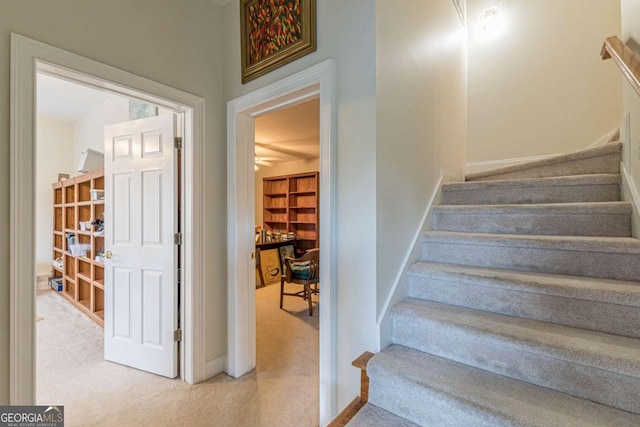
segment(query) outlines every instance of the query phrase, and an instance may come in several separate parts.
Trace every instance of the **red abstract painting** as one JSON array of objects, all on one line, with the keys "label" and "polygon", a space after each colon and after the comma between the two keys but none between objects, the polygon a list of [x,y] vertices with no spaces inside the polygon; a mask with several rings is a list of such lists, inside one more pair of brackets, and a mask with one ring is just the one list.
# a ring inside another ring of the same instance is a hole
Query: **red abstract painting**
[{"label": "red abstract painting", "polygon": [[248,46],[249,66],[289,46],[302,38],[302,8],[300,0],[257,0],[248,6]]}]

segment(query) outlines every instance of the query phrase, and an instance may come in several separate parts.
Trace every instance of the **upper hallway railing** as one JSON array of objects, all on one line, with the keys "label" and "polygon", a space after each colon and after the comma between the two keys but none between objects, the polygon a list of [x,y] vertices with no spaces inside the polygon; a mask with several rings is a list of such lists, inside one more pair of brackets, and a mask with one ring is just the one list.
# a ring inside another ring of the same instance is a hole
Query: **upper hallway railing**
[{"label": "upper hallway railing", "polygon": [[612,58],[623,74],[638,94],[640,96],[640,57],[619,38],[615,35],[610,37],[606,38],[601,51],[601,56],[603,60]]}]

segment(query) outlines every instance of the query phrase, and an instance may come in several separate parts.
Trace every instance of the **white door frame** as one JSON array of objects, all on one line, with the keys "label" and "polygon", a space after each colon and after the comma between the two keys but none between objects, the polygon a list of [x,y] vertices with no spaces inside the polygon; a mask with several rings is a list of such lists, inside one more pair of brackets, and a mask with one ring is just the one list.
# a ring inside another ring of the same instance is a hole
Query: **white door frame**
[{"label": "white door frame", "polygon": [[337,169],[336,160],[336,126],[335,67],[333,59],[329,59],[284,79],[228,102],[227,110],[228,258],[228,344],[227,374],[237,378],[256,367],[255,264],[252,254],[255,250],[254,227],[255,219],[254,118],[314,98],[320,98],[320,246],[320,268],[321,286],[319,311],[320,321],[319,389],[320,403],[320,425],[326,425],[337,415],[336,316],[336,300],[335,226]]},{"label": "white door frame", "polygon": [[36,94],[36,74],[39,70],[84,84],[156,104],[184,114],[186,124],[183,136],[183,202],[184,210],[182,227],[183,237],[182,305],[181,322],[183,331],[181,372],[183,380],[193,384],[205,380],[204,298],[203,275],[203,201],[200,196],[204,182],[203,147],[205,132],[204,99],[127,72],[16,34],[11,35],[10,166],[10,338],[10,405],[29,405],[35,403],[35,288],[33,283],[35,275],[35,214]]}]

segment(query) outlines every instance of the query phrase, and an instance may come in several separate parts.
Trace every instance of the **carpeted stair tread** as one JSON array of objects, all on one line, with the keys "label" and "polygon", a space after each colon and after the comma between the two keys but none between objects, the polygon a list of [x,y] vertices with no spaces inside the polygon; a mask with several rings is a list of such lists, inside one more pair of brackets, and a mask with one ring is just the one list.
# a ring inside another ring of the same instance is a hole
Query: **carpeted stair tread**
[{"label": "carpeted stair tread", "polygon": [[579,203],[572,203],[526,204],[484,205],[440,205],[433,208],[433,212],[444,213],[464,213],[468,214],[479,213],[483,213],[499,215],[504,214],[570,214],[581,213],[606,214],[626,214],[632,212],[632,204],[629,202],[589,202]]},{"label": "carpeted stair tread", "polygon": [[618,237],[613,238],[605,237],[526,235],[471,233],[465,233],[438,231],[430,231],[423,234],[421,260],[454,264],[559,274],[636,281],[640,275],[640,240],[632,238]]},{"label": "carpeted stair tread", "polygon": [[514,204],[500,205],[444,205],[433,207],[433,229],[437,231],[451,231],[506,234],[510,233],[527,234],[626,237],[631,237],[631,222],[632,204],[625,202],[591,202],[587,203]]},{"label": "carpeted stair tread", "polygon": [[640,282],[600,279],[575,276],[550,274],[477,267],[449,264],[425,262],[421,262],[411,265],[408,269],[408,276],[452,282],[464,283],[479,286],[550,295],[621,305],[640,307]]},{"label": "carpeted stair tread", "polygon": [[431,243],[438,242],[449,242],[467,245],[498,246],[545,249],[549,248],[570,251],[576,251],[614,253],[640,255],[640,239],[620,237],[568,236],[526,235],[493,234],[483,233],[464,233],[440,231],[430,231],[423,234],[424,239]]},{"label": "carpeted stair tread", "polygon": [[451,333],[457,332],[467,336],[474,336],[482,340],[506,346],[516,347],[526,352],[544,355],[582,365],[593,367],[606,371],[640,378],[640,340],[565,326],[551,323],[525,319],[417,299],[407,298],[394,306],[391,313],[395,323],[399,318],[406,318],[426,328],[435,328],[442,332],[445,328]]},{"label": "carpeted stair tread", "polygon": [[622,143],[614,142],[597,147],[548,158],[505,167],[495,168],[490,170],[467,174],[466,181],[474,181],[507,178],[514,178],[520,176],[553,176],[576,175],[582,173],[618,173],[622,149]]},{"label": "carpeted stair tread", "polygon": [[501,190],[514,188],[521,189],[527,189],[541,187],[566,186],[577,186],[594,184],[598,185],[615,184],[620,183],[621,178],[619,174],[587,174],[585,175],[578,175],[559,177],[531,178],[516,180],[503,180],[472,182],[461,182],[447,183],[442,185],[443,191],[455,192],[456,191],[473,191],[491,189],[499,189]]},{"label": "carpeted stair tread", "polygon": [[574,176],[486,181],[442,184],[441,205],[462,205],[529,204],[552,203],[594,202],[620,201],[620,186],[621,178],[619,174],[589,174]]},{"label": "carpeted stair tread", "polygon": [[421,299],[507,315],[631,337],[640,338],[640,283],[526,272],[423,262],[408,267],[406,284],[407,296]]},{"label": "carpeted stair tread", "polygon": [[415,350],[396,345],[391,345],[375,356],[368,364],[368,372],[371,378],[369,402],[397,415],[424,426],[567,426],[600,426],[640,426],[640,416],[541,387],[529,384]]},{"label": "carpeted stair tread", "polygon": [[418,427],[418,425],[374,405],[367,403],[358,412],[347,424],[347,427]]}]

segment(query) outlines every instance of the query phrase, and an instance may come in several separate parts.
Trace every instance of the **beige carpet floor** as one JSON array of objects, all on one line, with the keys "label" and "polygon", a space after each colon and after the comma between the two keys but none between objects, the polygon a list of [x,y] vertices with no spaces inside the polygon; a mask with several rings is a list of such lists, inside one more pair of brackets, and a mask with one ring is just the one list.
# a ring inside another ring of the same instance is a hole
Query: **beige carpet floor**
[{"label": "beige carpet floor", "polygon": [[103,330],[54,291],[40,291],[37,300],[37,316],[44,318],[37,323],[37,403],[43,405],[56,404],[65,405],[66,426],[318,426],[318,371],[319,333],[318,310],[309,318],[306,302],[299,298],[285,297],[285,311],[278,308],[279,288],[278,284],[257,290],[257,369],[236,380],[223,373],[203,383],[193,386],[178,380],[168,379],[103,360]]}]

